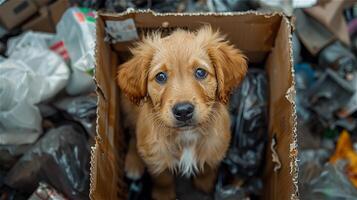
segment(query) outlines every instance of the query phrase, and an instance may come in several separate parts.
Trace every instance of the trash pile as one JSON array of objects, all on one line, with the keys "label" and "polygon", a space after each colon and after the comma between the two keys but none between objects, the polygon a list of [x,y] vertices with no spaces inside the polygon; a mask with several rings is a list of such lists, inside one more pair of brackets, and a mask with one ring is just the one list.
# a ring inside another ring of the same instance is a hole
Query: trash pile
[{"label": "trash pile", "polygon": [[[32,1],[11,1],[0,1],[0,117],[0,199],[28,199],[32,200],[57,199],[89,199],[90,149],[94,142],[95,136],[97,98],[95,92],[95,85],[92,77],[94,69],[95,23],[96,12],[88,8],[70,7],[70,3],[64,0]],[[20,5],[22,10],[11,13],[11,9]]]},{"label": "trash pile", "polygon": [[[266,0],[167,0],[163,1],[125,0],[91,0],[85,1],[73,0],[67,1],[63,0],[0,0],[0,199],[89,199],[89,173],[90,147],[94,142],[96,131],[96,113],[97,101],[94,82],[92,78],[95,66],[94,48],[95,44],[95,10],[119,12],[129,9],[151,9],[158,12],[225,12],[255,10],[264,12],[269,11],[283,11],[287,15],[296,16],[295,31],[292,38],[296,88],[296,102],[298,119],[299,169],[299,191],[302,199],[354,199],[357,195],[357,11],[356,1],[326,1],[310,0],[302,1]],[[239,199],[257,199],[263,195],[262,169],[264,161],[267,140],[268,90],[268,82],[263,67],[250,67],[249,72],[242,84],[233,94],[229,106],[232,122],[232,139],[231,146],[219,170],[214,196],[203,195],[187,188],[186,180],[180,179],[177,191],[180,199],[214,199],[218,200]],[[144,199],[150,194],[149,188],[145,187],[149,182],[146,174],[143,179],[133,182],[128,180],[129,200]],[[13,8],[22,8],[15,12]]]}]

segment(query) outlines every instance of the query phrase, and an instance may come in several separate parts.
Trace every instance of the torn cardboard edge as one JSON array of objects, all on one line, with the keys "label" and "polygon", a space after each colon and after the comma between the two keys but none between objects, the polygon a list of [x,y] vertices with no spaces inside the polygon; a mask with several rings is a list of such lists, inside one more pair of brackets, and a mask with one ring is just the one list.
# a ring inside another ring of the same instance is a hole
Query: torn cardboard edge
[{"label": "torn cardboard edge", "polygon": [[[285,97],[289,103],[292,107],[292,111],[291,115],[293,122],[292,121],[291,140],[289,152],[290,164],[290,173],[292,177],[292,181],[294,186],[294,190],[291,194],[290,199],[298,199],[298,187],[297,183],[298,179],[297,138],[296,105],[294,100],[295,96],[291,94],[295,92],[295,79],[293,66],[292,47],[292,30],[291,19],[282,13],[277,12],[271,13],[263,13],[255,11],[241,12],[235,12],[217,13],[213,12],[203,13],[157,13],[153,11],[149,10],[139,10],[129,9],[122,13],[107,13],[99,12],[97,19],[101,18],[120,17],[136,14],[140,14],[145,13],[150,14],[155,17],[156,16],[169,16],[173,17],[178,16],[213,16],[220,17],[229,16],[252,15],[261,16],[267,18],[273,17],[277,15],[281,17],[282,21],[280,22],[286,24],[289,35],[289,39],[288,39],[290,50],[288,53],[290,55],[289,64],[292,80],[289,84],[290,86],[288,90]],[[94,147],[92,147],[91,163],[90,184],[90,195],[91,199],[94,199],[93,192],[95,190],[97,177],[98,168],[97,164],[99,160],[98,155],[100,149],[98,147],[102,145],[103,141],[100,137],[99,131],[99,123],[101,116],[99,112],[99,106],[101,103],[101,98],[98,98],[97,119],[97,125],[96,129],[97,133],[96,143]],[[102,89],[100,89],[101,86],[97,84],[97,95],[101,97],[106,100],[110,100],[105,96],[105,94]],[[95,52],[96,66],[98,66],[101,64],[99,60],[98,51],[98,42],[97,40]],[[97,27],[101,26],[101,27],[105,29],[104,20],[97,20]],[[94,79],[97,82],[98,73],[96,71]],[[97,28],[96,33],[99,39],[99,29]],[[117,188],[115,191],[117,192],[123,188]]]}]

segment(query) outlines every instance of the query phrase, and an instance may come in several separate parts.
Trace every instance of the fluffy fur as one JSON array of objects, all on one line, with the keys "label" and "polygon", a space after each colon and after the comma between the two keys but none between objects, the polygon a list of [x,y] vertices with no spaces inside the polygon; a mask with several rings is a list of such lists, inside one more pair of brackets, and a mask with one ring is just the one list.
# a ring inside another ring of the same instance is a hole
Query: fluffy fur
[{"label": "fluffy fur", "polygon": [[[229,44],[218,31],[213,31],[210,26],[206,26],[195,32],[176,30],[169,36],[161,37],[159,33],[152,34],[141,41],[132,50],[133,57],[119,67],[117,81],[122,91],[128,98],[122,100],[122,108],[130,120],[126,124],[132,127],[133,133],[126,158],[125,170],[128,177],[135,179],[144,172],[144,163],[154,180],[153,199],[175,199],[173,172],[188,176],[195,175],[194,182],[195,186],[204,191],[208,192],[213,188],[217,166],[224,157],[230,143],[230,120],[226,106],[231,90],[239,84],[245,75],[247,68],[246,60],[239,50]],[[182,124],[175,119],[172,112],[173,105],[182,102],[189,102],[195,106],[193,117],[189,122]],[[160,72],[165,72],[168,76],[167,82],[163,85],[155,81],[155,76]],[[205,79],[199,80],[194,76],[197,67],[206,70],[208,75]],[[134,108],[128,101],[141,106]],[[132,122],[137,122],[134,128]]]}]

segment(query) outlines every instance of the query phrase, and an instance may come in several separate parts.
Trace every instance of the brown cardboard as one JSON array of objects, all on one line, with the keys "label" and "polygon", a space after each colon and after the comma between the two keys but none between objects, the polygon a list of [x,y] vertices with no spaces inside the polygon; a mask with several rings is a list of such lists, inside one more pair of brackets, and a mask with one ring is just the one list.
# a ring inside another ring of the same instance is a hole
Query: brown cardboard
[{"label": "brown cardboard", "polygon": [[37,8],[35,4],[30,0],[9,0],[4,3],[0,5],[0,22],[5,28],[9,30],[17,26],[33,15],[37,12]]},{"label": "brown cardboard", "polygon": [[335,0],[331,0],[319,5],[310,8],[306,8],[305,11],[307,13],[317,20],[322,24],[330,31],[335,35],[337,39],[338,39],[347,45],[350,45],[350,38],[348,32],[347,24],[345,19],[343,15],[343,9],[348,6],[350,6],[357,2],[356,0],[341,1]]},{"label": "brown cardboard", "polygon": [[49,12],[54,25],[56,25],[59,21],[61,18],[63,14],[70,6],[68,0],[58,0],[49,5]]},{"label": "brown cardboard", "polygon": [[44,32],[48,32],[53,33],[55,32],[55,28],[51,19],[47,8],[45,7],[41,9],[37,15],[33,17],[30,21],[26,23],[22,26],[22,30],[30,30]]},{"label": "brown cardboard", "polygon": [[31,30],[45,32],[49,32],[54,33],[56,30],[56,25],[59,21],[61,18],[63,14],[69,6],[69,4],[68,0],[58,0],[53,3],[45,7],[41,8],[39,13],[21,27],[24,30]]},{"label": "brown cardboard", "polygon": [[50,4],[51,1],[54,1],[52,0],[33,0],[33,1],[36,5],[36,6],[40,8],[49,4]]},{"label": "brown cardboard", "polygon": [[[215,29],[219,28],[222,32],[226,34],[228,39],[244,52],[252,63],[262,63],[265,67],[268,75],[270,95],[269,104],[269,141],[276,140],[276,145],[266,151],[266,162],[264,172],[264,194],[263,199],[298,199],[297,192],[297,156],[295,98],[294,80],[292,64],[291,35],[292,28],[288,19],[279,13],[269,14],[263,14],[254,12],[238,13],[175,13],[161,14],[148,11],[129,11],[121,14],[111,14],[99,13],[97,20],[96,67],[95,79],[97,83],[98,105],[97,132],[96,145],[92,147],[91,168],[91,182],[90,197],[97,200],[108,199],[126,199],[126,186],[124,180],[124,153],[123,132],[121,128],[119,112],[119,90],[115,80],[118,63],[118,55],[123,53],[131,45],[127,42],[120,42],[113,45],[106,41],[105,20],[122,20],[130,18],[134,19],[136,27],[139,32],[145,28],[170,28],[181,27],[191,29],[198,29],[202,24],[209,23]],[[272,160],[273,151],[281,165],[277,166]]]}]

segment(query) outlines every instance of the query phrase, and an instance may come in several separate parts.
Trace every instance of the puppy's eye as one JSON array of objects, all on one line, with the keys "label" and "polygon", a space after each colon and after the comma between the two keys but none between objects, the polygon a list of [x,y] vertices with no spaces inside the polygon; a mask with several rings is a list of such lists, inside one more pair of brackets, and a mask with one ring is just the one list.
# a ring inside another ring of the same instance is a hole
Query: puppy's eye
[{"label": "puppy's eye", "polygon": [[196,78],[201,80],[202,79],[206,78],[207,74],[207,71],[201,68],[198,68],[197,70],[196,68],[195,75]]},{"label": "puppy's eye", "polygon": [[160,84],[164,84],[167,80],[167,74],[163,72],[159,72],[155,77],[155,80]]}]

